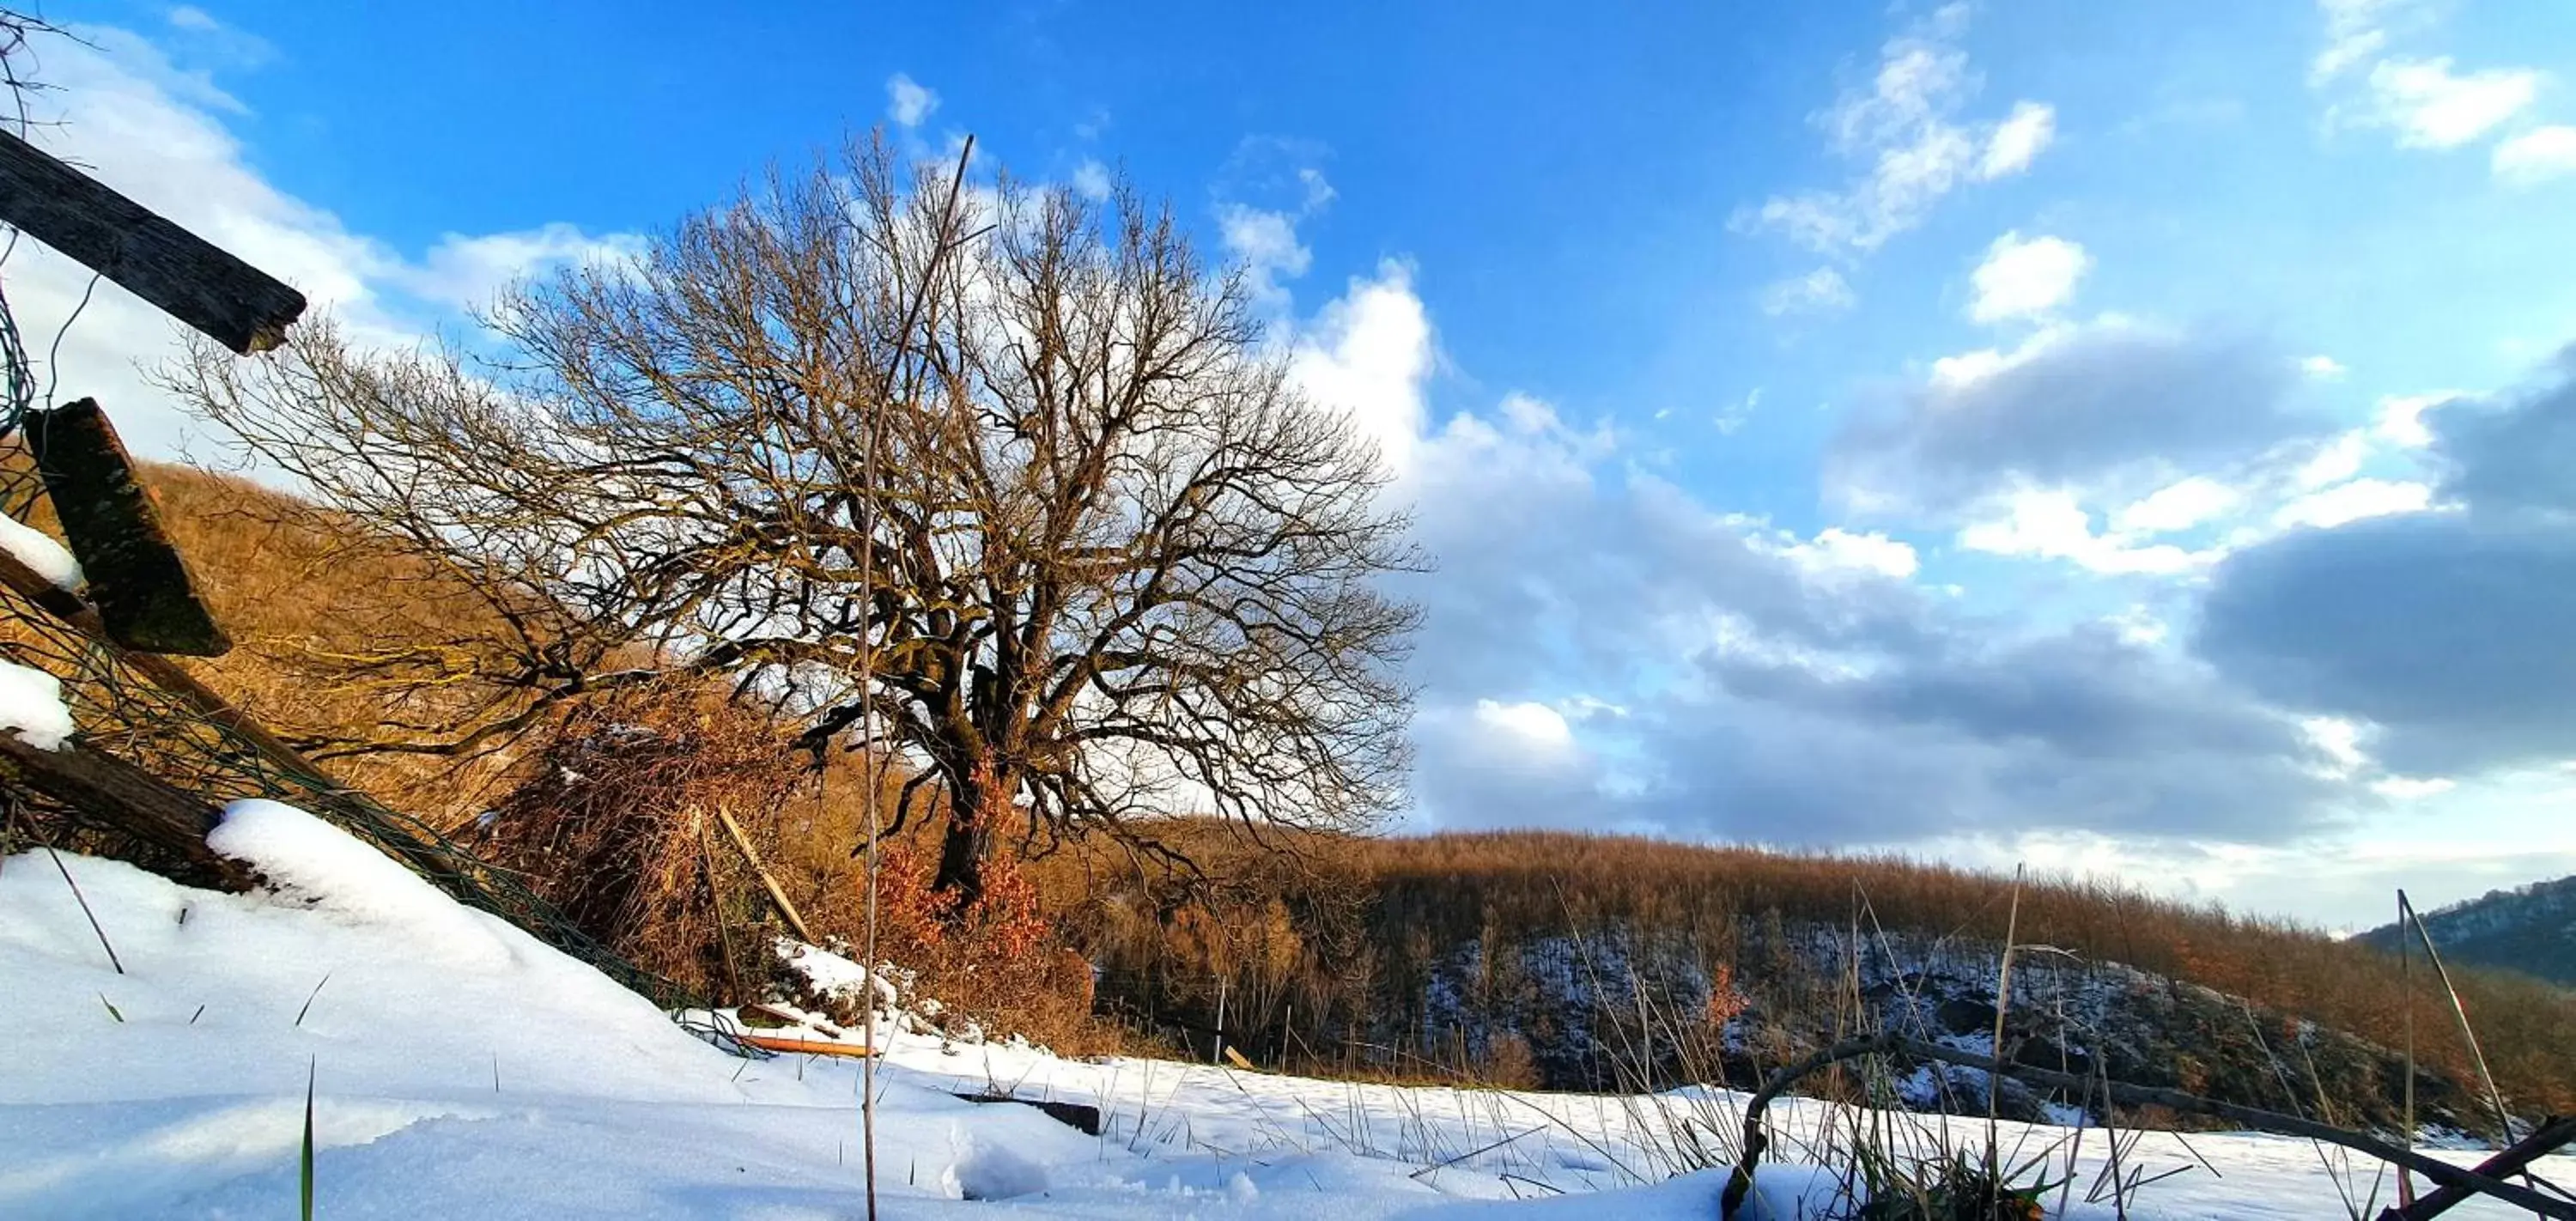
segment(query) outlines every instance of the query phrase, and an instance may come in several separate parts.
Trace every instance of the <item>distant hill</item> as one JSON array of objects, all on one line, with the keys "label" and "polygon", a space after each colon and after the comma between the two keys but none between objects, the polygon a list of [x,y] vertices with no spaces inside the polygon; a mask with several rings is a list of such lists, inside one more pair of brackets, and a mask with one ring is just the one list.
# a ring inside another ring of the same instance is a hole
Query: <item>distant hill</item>
[{"label": "distant hill", "polygon": [[[2465,963],[2514,971],[2566,987],[2576,987],[2576,876],[2497,891],[2422,915],[2425,924],[2446,964]],[[2393,923],[2360,935],[2360,940],[2391,951],[2400,945],[2399,927]]]}]

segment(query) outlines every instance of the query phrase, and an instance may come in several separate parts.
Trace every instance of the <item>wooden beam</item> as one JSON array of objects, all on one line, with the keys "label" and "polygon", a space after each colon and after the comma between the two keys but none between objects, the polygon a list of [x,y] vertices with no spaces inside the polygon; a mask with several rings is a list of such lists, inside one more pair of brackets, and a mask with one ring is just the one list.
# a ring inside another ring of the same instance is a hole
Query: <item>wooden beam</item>
[{"label": "wooden beam", "polygon": [[246,867],[211,850],[205,838],[219,820],[220,812],[213,804],[176,788],[123,761],[70,742],[50,751],[25,742],[15,731],[0,731],[0,773],[63,804],[83,819],[113,826],[185,859],[229,890],[246,890],[253,879]]},{"label": "wooden beam", "polygon": [[219,656],[232,644],[198,594],[200,583],[167,533],[154,494],[137,479],[134,463],[97,401],[85,398],[55,409],[29,413],[22,430],[73,553],[81,565],[108,636],[122,647],[144,653]]},{"label": "wooden beam", "polygon": [[158,655],[128,651],[110,639],[97,611],[78,595],[61,589],[0,549],[0,582],[106,649],[117,660],[203,715],[207,720],[235,732],[274,765],[328,789],[341,790],[349,787],[172,661]]},{"label": "wooden beam", "polygon": [[[2500,1180],[2522,1171],[2534,1161],[2576,1141],[2576,1117],[2555,1117],[2544,1123],[2524,1139],[2473,1168],[2476,1173]],[[2405,1206],[2384,1211],[2381,1221],[2426,1221],[2469,1199],[2474,1193],[2470,1187],[2455,1184],[2443,1186]]]},{"label": "wooden beam", "polygon": [[287,329],[307,305],[303,294],[15,136],[0,131],[0,218],[242,355],[268,350],[285,343]]}]

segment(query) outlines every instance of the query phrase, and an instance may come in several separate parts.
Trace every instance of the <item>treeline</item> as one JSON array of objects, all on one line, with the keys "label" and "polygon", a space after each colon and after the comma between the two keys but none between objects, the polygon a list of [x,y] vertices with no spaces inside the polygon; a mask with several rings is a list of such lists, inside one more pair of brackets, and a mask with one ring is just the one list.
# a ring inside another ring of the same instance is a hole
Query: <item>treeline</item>
[{"label": "treeline", "polygon": [[[1606,1025],[1715,1003],[1742,1012],[1733,1041],[1749,1069],[1767,1038],[1776,1054],[1813,1038],[1813,1026],[1850,1007],[1838,971],[1894,957],[1898,971],[1992,981],[1995,955],[2011,923],[2028,972],[2106,980],[2110,963],[2250,1001],[2251,1013],[2159,998],[2176,1024],[2174,1051],[2267,1059],[2208,1072],[2262,1086],[2274,1067],[2254,1044],[2298,1037],[2300,1021],[2340,1031],[2392,1052],[2403,1049],[2411,1007],[2420,1062],[2457,1083],[2475,1071],[2420,963],[2410,982],[2394,956],[2286,921],[2167,900],[2102,880],[2048,875],[2024,881],[1904,857],[1799,855],[1567,833],[1506,832],[1383,839],[1307,837],[1285,857],[1200,828],[1173,828],[1217,884],[1191,900],[1177,884],[1129,878],[1115,886],[1054,870],[1048,893],[1067,897],[1057,918],[1091,950],[1104,972],[1102,996],[1137,1015],[1207,1026],[1222,986],[1231,1033],[1297,1067],[1476,1077],[1520,1064],[1528,1032],[1498,1039],[1473,1025],[1508,1020],[1508,1006],[1476,1007],[1449,996],[1534,946],[1568,957]],[[2470,971],[2457,977],[2500,1087],[2518,1108],[2563,1112],[2576,1103],[2576,996],[2519,978]]]}]

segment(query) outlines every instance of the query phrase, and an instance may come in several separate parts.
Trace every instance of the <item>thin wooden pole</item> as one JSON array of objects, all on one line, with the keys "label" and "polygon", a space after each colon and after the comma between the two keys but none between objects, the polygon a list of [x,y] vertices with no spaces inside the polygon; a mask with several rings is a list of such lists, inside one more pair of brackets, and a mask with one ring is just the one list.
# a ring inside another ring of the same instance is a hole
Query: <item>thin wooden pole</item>
[{"label": "thin wooden pole", "polygon": [[2428,961],[2441,985],[2459,1029],[2470,1052],[2481,1083],[2500,1124],[2500,1140],[2511,1142],[2511,1115],[2505,1106],[2463,1005],[2423,921],[2400,889],[2399,902],[2426,952]]},{"label": "thin wooden pole", "polygon": [[763,862],[751,842],[724,805],[718,804],[713,811],[719,825],[746,861],[785,921],[801,940],[811,944],[816,940],[795,906]]}]

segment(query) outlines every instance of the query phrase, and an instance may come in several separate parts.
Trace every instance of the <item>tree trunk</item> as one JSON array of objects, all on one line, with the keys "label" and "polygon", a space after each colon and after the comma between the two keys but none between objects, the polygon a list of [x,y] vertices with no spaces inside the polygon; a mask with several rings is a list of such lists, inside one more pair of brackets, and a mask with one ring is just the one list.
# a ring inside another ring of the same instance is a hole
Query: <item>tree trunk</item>
[{"label": "tree trunk", "polygon": [[961,919],[979,903],[983,893],[983,866],[991,852],[995,830],[1002,814],[1012,809],[1012,777],[986,759],[975,764],[964,777],[951,776],[949,811],[943,838],[939,866],[934,881],[934,892],[953,901],[947,909],[951,920]]}]

